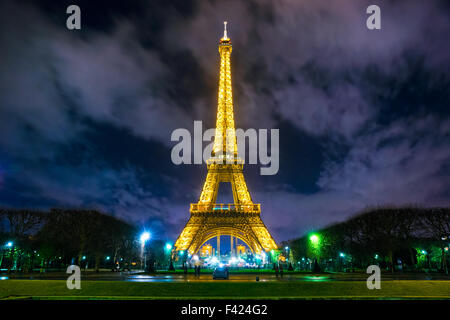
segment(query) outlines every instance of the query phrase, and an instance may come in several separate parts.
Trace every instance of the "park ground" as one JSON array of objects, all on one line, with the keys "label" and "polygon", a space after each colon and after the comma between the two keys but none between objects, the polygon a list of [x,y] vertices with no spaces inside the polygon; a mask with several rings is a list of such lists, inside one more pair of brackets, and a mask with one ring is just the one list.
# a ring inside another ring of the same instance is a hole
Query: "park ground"
[{"label": "park ground", "polygon": [[[414,274],[382,275],[380,290],[368,290],[366,283],[367,275],[363,273],[351,273],[317,274],[299,273],[285,274],[283,278],[277,277],[273,273],[245,274],[232,274],[229,280],[212,280],[210,274],[203,274],[198,278],[191,274],[133,274],[109,273],[105,272],[100,274],[86,273],[81,276],[81,290],[68,290],[66,284],[67,275],[60,273],[49,273],[45,275],[16,274],[12,275],[0,275],[0,299],[66,300],[81,299],[97,300],[128,299],[138,300],[145,299],[153,300],[158,299],[450,299],[450,278],[444,275],[432,274]],[[258,282],[255,277],[260,277]]]}]

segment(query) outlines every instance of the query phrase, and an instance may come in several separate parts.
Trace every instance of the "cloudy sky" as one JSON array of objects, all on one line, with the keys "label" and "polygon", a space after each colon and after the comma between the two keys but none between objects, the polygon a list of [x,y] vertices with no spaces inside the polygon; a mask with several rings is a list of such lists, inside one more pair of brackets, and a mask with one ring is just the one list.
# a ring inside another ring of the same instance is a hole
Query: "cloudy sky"
[{"label": "cloudy sky", "polygon": [[[450,201],[450,5],[448,1],[265,0],[243,1],[71,1],[2,1],[0,8],[0,178],[0,205],[7,207],[82,207],[97,208],[151,229],[156,237],[175,239],[189,217],[189,203],[197,202],[206,174],[206,165],[173,165],[170,159],[172,131],[177,128],[193,128],[193,120],[202,120],[205,127],[213,127],[215,118],[219,59],[217,45],[226,19],[233,44],[232,64],[236,126],[242,128],[278,128],[280,132],[280,170],[276,176],[259,176],[259,165],[247,165],[244,171],[254,202],[262,204],[262,218],[278,242],[343,219],[368,206],[415,204],[425,206],[449,206]],[[75,3],[81,7],[81,31],[69,31],[66,27],[66,7]],[[377,3],[381,8],[381,30],[366,29],[366,7]]]}]

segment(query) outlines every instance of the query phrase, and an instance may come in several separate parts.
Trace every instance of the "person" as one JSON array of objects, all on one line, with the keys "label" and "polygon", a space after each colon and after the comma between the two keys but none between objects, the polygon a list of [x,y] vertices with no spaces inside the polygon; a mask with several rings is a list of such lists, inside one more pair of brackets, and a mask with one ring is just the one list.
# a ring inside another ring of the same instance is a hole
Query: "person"
[{"label": "person", "polygon": [[279,272],[278,267],[276,263],[274,263],[274,267],[276,276],[276,278],[278,278],[278,274]]},{"label": "person", "polygon": [[318,263],[317,259],[314,259],[313,272],[316,273],[321,273],[321,269],[319,264]]},{"label": "person", "polygon": [[280,264],[280,276],[282,279],[283,275],[283,266],[284,265]]},{"label": "person", "polygon": [[200,275],[202,263],[200,259],[196,259],[194,263],[195,269],[195,274],[198,278]]}]

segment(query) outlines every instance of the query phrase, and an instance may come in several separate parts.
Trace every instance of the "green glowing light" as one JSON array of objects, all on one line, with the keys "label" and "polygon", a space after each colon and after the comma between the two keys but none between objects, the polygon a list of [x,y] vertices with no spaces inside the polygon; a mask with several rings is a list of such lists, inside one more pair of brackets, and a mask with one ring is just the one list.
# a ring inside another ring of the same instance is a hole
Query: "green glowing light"
[{"label": "green glowing light", "polygon": [[320,239],[318,235],[316,234],[312,234],[309,238],[311,242],[315,245],[317,245],[319,243]]}]

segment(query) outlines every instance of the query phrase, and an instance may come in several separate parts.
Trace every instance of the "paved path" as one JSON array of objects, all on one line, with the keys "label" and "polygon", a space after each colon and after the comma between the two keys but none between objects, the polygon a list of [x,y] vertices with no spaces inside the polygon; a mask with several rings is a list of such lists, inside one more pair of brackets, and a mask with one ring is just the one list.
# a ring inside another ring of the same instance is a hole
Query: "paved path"
[{"label": "paved path", "polygon": [[[98,273],[88,272],[82,274],[82,279],[88,280],[111,281],[148,282],[203,282],[224,281],[222,280],[213,280],[211,274],[201,274],[199,278],[192,274],[185,275],[183,274],[162,274],[152,275],[123,272],[119,273],[109,272],[104,272]],[[277,277],[273,274],[231,274],[228,281],[237,282],[255,282],[258,275],[260,282],[275,281],[284,281],[288,282],[293,281],[323,282],[336,281],[366,281],[368,275],[361,273],[334,273],[332,274],[322,274],[318,275],[310,274],[286,274],[282,277]],[[393,274],[387,273],[382,273],[382,281],[401,280],[446,280],[450,281],[450,277],[442,274],[427,274],[423,273],[411,274]],[[30,280],[63,280],[67,279],[68,275],[61,272],[54,272],[41,275],[37,273],[35,274],[0,274],[0,280],[11,280],[15,279]]]}]

